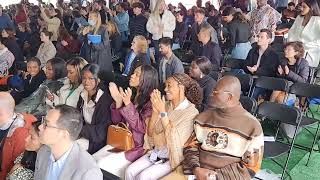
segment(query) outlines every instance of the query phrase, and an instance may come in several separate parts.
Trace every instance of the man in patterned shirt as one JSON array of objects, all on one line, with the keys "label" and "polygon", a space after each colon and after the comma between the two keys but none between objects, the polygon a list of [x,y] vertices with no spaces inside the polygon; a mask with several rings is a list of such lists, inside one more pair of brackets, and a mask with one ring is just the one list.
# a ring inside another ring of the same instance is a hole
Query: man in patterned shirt
[{"label": "man in patterned shirt", "polygon": [[274,37],[274,33],[276,30],[277,23],[281,20],[281,14],[269,5],[267,4],[267,0],[257,0],[257,3],[258,7],[250,12],[248,15],[250,20],[250,23],[252,35],[252,42],[256,42],[257,41],[257,37],[260,32],[261,29],[268,29],[272,32]]},{"label": "man in patterned shirt", "polygon": [[239,101],[240,97],[241,86],[239,81],[236,77],[230,76],[226,76],[219,80],[212,95],[213,109],[210,109],[198,115],[195,119],[194,132],[186,144],[183,152],[185,159],[182,164],[185,175],[195,175],[198,180],[204,179],[245,180],[251,179],[260,168],[262,162],[264,141],[263,140],[263,132],[260,124],[258,120],[243,108]]}]

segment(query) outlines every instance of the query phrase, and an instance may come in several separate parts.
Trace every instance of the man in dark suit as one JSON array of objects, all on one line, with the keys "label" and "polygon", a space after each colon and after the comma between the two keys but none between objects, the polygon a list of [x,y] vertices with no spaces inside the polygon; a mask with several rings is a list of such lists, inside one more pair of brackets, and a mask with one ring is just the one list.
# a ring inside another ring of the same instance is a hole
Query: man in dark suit
[{"label": "man in dark suit", "polygon": [[40,131],[39,135],[41,144],[44,144],[37,154],[34,179],[49,180],[80,180],[78,179],[87,180],[103,180],[102,172],[91,155],[87,152],[81,149],[75,141],[77,139],[82,128],[83,122],[80,112],[76,109],[70,106],[64,105],[59,105],[49,111],[47,115],[42,121],[42,125],[39,127]]}]

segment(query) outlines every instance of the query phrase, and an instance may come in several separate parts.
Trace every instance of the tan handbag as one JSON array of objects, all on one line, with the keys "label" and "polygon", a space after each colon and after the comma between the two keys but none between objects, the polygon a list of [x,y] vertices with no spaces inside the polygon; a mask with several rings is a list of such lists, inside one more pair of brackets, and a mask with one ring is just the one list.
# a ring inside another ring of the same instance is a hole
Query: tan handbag
[{"label": "tan handbag", "polygon": [[107,144],[110,145],[116,149],[124,151],[127,151],[135,147],[134,146],[133,136],[132,133],[127,126],[127,125],[121,122],[117,125],[111,125],[108,127],[107,140]]}]

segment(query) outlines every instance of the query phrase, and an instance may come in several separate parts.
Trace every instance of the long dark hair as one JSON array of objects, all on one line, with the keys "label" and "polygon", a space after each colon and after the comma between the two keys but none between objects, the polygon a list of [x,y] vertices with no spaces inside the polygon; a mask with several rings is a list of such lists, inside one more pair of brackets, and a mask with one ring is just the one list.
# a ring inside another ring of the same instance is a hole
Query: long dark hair
[{"label": "long dark hair", "polygon": [[[74,57],[70,59],[69,59],[66,64],[68,67],[68,65],[73,66],[76,70],[76,71],[78,78],[78,85],[80,85],[82,81],[82,78],[81,71],[86,64],[87,66],[87,62],[84,58],[80,57]],[[71,88],[77,88],[73,86],[76,84],[72,84],[73,87]]]},{"label": "long dark hair", "polygon": [[304,0],[303,2],[307,4],[310,9],[310,15],[313,16],[320,16],[320,6],[319,8],[320,4],[316,1],[318,0]]},{"label": "long dark hair", "polygon": [[150,99],[150,95],[154,89],[158,89],[159,88],[159,84],[158,73],[156,69],[149,65],[142,65],[141,68],[141,72],[139,86],[137,90],[137,95],[135,99],[135,102],[138,104],[137,109],[140,111],[143,107]]},{"label": "long dark hair", "polygon": [[[81,71],[81,77],[83,77],[84,73],[85,72],[87,71],[91,73],[95,79],[96,85],[96,92],[98,92],[98,89],[102,89],[104,90],[105,88],[102,83],[99,83],[99,78],[101,81],[101,73],[100,69],[101,70],[99,65],[97,64],[92,63],[85,65]],[[91,97],[91,99],[94,103],[95,101],[96,95],[95,95]]]},{"label": "long dark hair", "polygon": [[[27,151],[27,149],[24,153],[21,161],[21,165],[25,168],[29,169],[33,171],[35,171],[35,165],[37,156],[37,152],[35,151]],[[35,132],[36,132],[38,136],[39,134],[39,126],[42,124],[41,121],[37,121],[32,123],[32,128],[34,128]]]},{"label": "long dark hair", "polygon": [[53,80],[58,80],[58,79],[66,77],[67,74],[66,63],[63,59],[56,57],[54,58],[53,58],[47,61],[47,63],[50,63],[52,67],[54,75]]}]

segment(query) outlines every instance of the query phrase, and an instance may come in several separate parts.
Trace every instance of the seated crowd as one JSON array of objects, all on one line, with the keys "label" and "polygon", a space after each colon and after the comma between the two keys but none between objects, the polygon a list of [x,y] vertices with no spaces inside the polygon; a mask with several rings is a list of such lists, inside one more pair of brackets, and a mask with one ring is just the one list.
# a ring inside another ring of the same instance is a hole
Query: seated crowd
[{"label": "seated crowd", "polygon": [[[180,2],[177,8],[170,4],[166,5],[165,0],[158,0],[154,4],[149,1],[135,0],[128,2],[122,2],[111,0],[107,8],[105,0],[97,0],[87,4],[65,3],[61,0],[55,6],[41,3],[34,5],[25,1],[19,4],[4,8],[0,7],[0,180],[40,180],[85,179],[103,180],[103,173],[107,172],[126,180],[147,179],[223,179],[232,180],[252,179],[260,169],[263,157],[264,139],[260,121],[241,106],[240,99],[242,95],[240,81],[234,76],[226,75],[221,77],[225,70],[225,59],[233,59],[242,63],[240,69],[233,69],[235,73],[249,74],[257,78],[263,76],[287,79],[292,84],[298,82],[309,83],[311,68],[318,67],[320,59],[317,54],[320,49],[320,4],[315,0],[305,0],[295,8],[295,3],[289,3],[288,7],[268,5],[267,0],[257,0],[257,8],[247,13],[247,5],[239,2],[229,3],[225,0],[218,11],[208,0],[204,8],[201,0],[197,0],[197,5],[188,10]],[[279,91],[270,92],[261,88],[256,88],[251,97],[286,104],[290,100],[297,101],[296,96]],[[281,43],[281,48],[275,49],[279,27],[289,27],[287,43]]]}]

